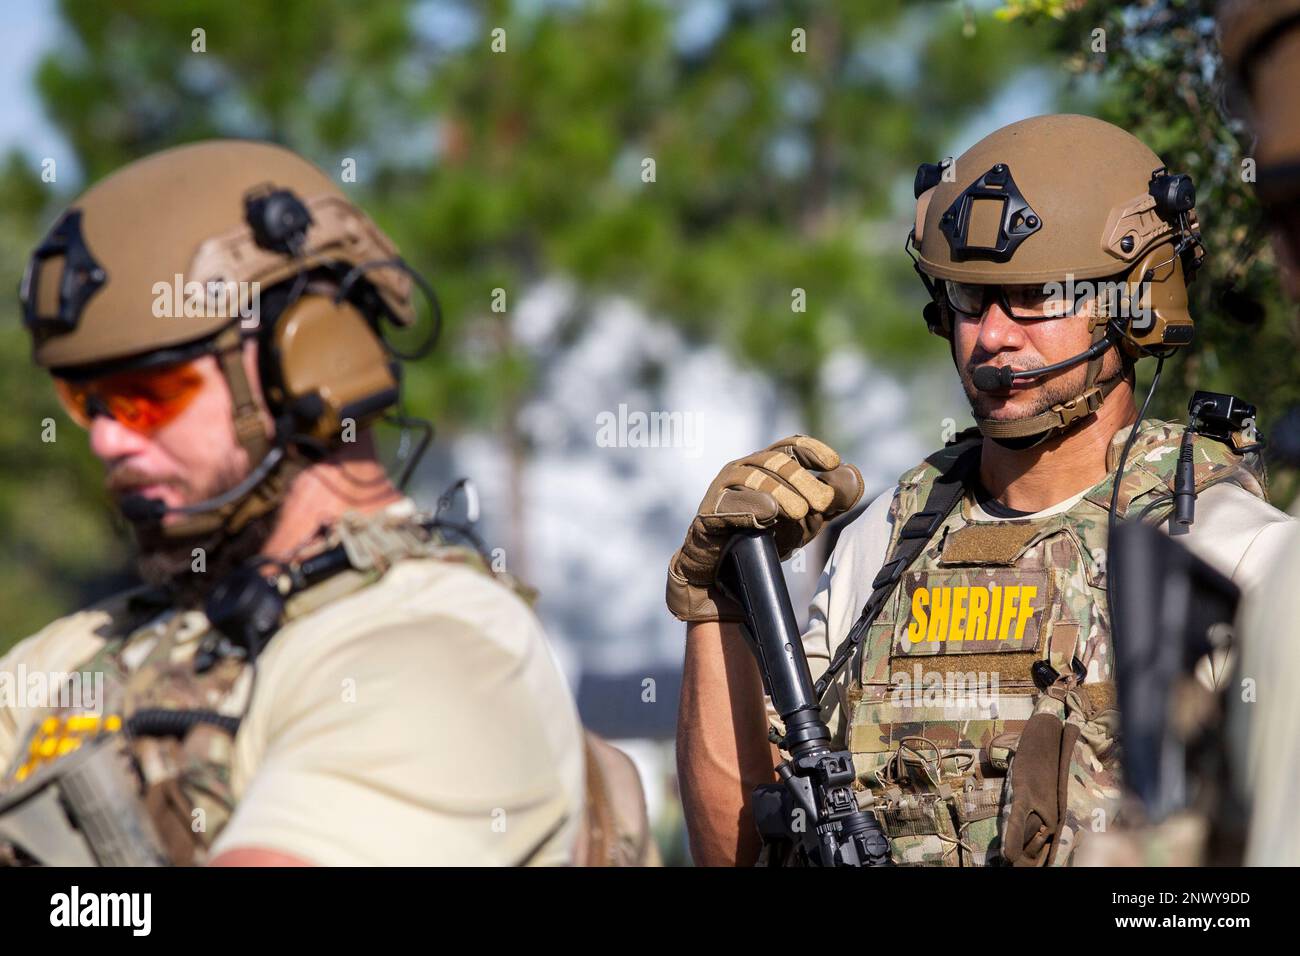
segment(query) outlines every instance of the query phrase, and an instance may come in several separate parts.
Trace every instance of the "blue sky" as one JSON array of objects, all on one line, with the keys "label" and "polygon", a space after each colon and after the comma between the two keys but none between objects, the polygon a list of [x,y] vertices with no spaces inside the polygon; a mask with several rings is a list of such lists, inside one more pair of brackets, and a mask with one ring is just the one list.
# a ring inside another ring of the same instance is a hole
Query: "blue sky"
[{"label": "blue sky", "polygon": [[4,109],[0,109],[0,150],[6,151],[12,147],[21,147],[34,159],[54,158],[60,169],[75,168],[75,161],[69,146],[44,116],[32,82],[32,74],[41,55],[55,47],[58,34],[57,18],[52,5],[44,0],[6,0],[4,28],[0,37],[0,90],[3,94]]}]

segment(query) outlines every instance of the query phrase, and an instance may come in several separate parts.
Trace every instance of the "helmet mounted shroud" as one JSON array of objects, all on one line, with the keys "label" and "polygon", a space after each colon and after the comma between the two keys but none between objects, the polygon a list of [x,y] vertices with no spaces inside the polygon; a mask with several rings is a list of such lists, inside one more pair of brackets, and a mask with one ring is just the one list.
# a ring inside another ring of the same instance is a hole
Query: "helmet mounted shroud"
[{"label": "helmet mounted shroud", "polygon": [[[86,244],[81,231],[81,211],[70,208],[56,223],[32,255],[21,282],[20,297],[25,325],[34,337],[38,338],[70,332],[76,328],[86,303],[104,284],[107,278],[104,268],[95,259]],[[43,277],[48,261],[62,259],[62,269],[57,279],[57,303],[53,314],[42,314],[41,309],[48,302],[48,290],[42,280],[54,276]]]},{"label": "helmet mounted shroud", "polygon": [[[967,187],[940,217],[939,227],[947,239],[954,262],[980,258],[998,262],[1008,262],[1023,241],[1042,227],[1042,222],[1018,190],[1009,167],[999,162]],[[979,243],[978,237],[993,239],[992,243]],[[972,231],[977,238],[972,242]]]}]

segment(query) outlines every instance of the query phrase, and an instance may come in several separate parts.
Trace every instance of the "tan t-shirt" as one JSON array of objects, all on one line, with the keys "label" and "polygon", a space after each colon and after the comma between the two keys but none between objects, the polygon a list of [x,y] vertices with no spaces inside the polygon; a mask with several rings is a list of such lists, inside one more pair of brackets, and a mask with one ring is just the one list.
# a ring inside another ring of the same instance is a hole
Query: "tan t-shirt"
[{"label": "tan t-shirt", "polygon": [[[892,528],[889,512],[893,489],[878,496],[841,534],[823,572],[812,602],[803,640],[814,681],[824,673],[834,651],[856,621],[872,591],[871,583],[884,562]],[[1225,483],[1209,487],[1198,495],[1194,525],[1177,540],[1249,593],[1285,549],[1294,519],[1236,485]],[[836,683],[840,693],[828,693],[822,714],[841,746],[844,742],[843,692],[847,675],[842,671]],[[1028,517],[1041,518],[1064,511],[1076,504],[1085,492],[1079,494]],[[996,520],[974,504],[972,514],[979,520]]]},{"label": "tan t-shirt", "polygon": [[1247,746],[1245,786],[1251,797],[1251,821],[1245,863],[1251,866],[1300,866],[1300,819],[1295,810],[1300,789],[1300,537],[1292,535],[1287,549],[1257,589],[1244,599],[1237,622],[1243,645],[1242,680],[1250,682],[1229,697],[1230,719],[1237,732],[1232,743]]},{"label": "tan t-shirt", "polygon": [[[513,592],[465,565],[414,558],[396,563],[380,581],[293,620],[274,637],[259,659],[251,704],[236,738],[231,778],[237,807],[213,846],[213,855],[235,848],[275,849],[321,865],[472,865],[571,864],[583,812],[584,778],[582,731],[573,700],[534,614]],[[94,632],[107,615],[92,608],[55,622],[13,648],[0,662],[0,672],[67,672],[90,657],[103,641]],[[9,767],[37,710],[0,706],[0,765]]]}]

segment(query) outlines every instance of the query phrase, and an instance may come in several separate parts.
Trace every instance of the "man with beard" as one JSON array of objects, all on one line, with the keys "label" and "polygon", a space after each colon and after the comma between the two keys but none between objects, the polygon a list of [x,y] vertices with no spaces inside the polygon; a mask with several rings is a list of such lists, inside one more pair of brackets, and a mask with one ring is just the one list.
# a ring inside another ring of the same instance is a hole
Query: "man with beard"
[{"label": "man with beard", "polygon": [[88,859],[248,865],[325,864],[563,864],[619,857],[603,761],[636,786],[635,771],[604,744],[593,761],[569,692],[531,609],[472,549],[453,546],[384,473],[369,426],[398,402],[399,354],[382,338],[385,326],[413,324],[413,274],[388,238],[323,173],[291,152],[265,143],[213,141],[175,148],[135,162],[91,188],[62,215],[34,255],[21,291],[36,363],[50,370],[60,399],[107,470],[107,486],[137,534],[144,586],[61,619],[16,646],[0,664],[2,671],[103,674],[103,700],[31,702],[0,710],[0,797],[59,787],[71,808],[70,763],[107,747],[129,753],[138,772],[127,785],[144,810],[135,835],[151,845],[144,850],[98,845],[84,820],[70,820],[66,846],[20,817],[40,800],[10,801],[0,825],[10,862],[67,860]]},{"label": "man with beard", "polygon": [[[1108,592],[1105,555],[1110,521],[1125,518],[1165,523],[1217,569],[1248,589],[1280,551],[1289,519],[1263,501],[1262,477],[1248,429],[1214,438],[1172,423],[1140,419],[1134,399],[1136,361],[1145,356],[1163,358],[1192,340],[1186,290],[1201,257],[1193,188],[1131,134],[1087,116],[1041,116],[997,130],[950,164],[924,164],[918,172],[916,217],[907,245],[931,300],[924,313],[930,330],[946,339],[977,426],[905,474],[842,530],[819,584],[803,639],[835,745],[852,752],[859,804],[874,813],[890,840],[894,862],[930,865],[1065,865],[1088,836],[1114,824],[1120,796]],[[752,788],[774,779],[761,682],[736,624],[744,615],[714,584],[722,549],[737,530],[772,529],[781,556],[807,544],[829,520],[853,508],[863,491],[860,473],[820,441],[798,435],[725,467],[709,489],[668,573],[667,606],[688,628],[679,731],[679,771],[694,857],[702,864],[752,863],[760,852],[748,801]],[[953,678],[974,674],[978,683],[952,694]],[[1205,681],[1222,679],[1207,661]]]}]

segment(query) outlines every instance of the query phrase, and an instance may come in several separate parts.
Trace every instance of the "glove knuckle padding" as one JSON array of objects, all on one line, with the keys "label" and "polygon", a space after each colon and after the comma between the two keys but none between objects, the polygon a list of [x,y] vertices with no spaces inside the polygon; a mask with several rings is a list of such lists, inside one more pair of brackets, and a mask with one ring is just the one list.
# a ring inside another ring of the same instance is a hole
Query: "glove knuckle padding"
[{"label": "glove knuckle padding", "polygon": [[781,513],[796,520],[800,519],[807,512],[808,506],[807,500],[773,472],[755,465],[744,466],[742,481],[735,481],[730,483],[735,490],[763,494],[778,506]]},{"label": "glove knuckle padding", "polygon": [[796,460],[804,467],[820,470],[829,470],[838,466],[841,461],[839,454],[827,444],[809,436],[795,435],[770,445],[768,450],[780,450]]},{"label": "glove knuckle padding", "polygon": [[799,494],[811,509],[818,512],[825,511],[832,504],[834,497],[834,489],[828,484],[804,468],[796,466],[793,470],[782,476]]},{"label": "glove knuckle padding", "polygon": [[739,610],[716,588],[715,579],[722,552],[731,536],[738,531],[773,529],[778,552],[783,558],[815,537],[828,519],[852,507],[861,496],[863,485],[859,471],[851,465],[841,465],[840,455],[822,442],[797,434],[724,466],[709,488],[688,531],[685,542],[670,562],[667,596],[669,609],[682,620],[736,620]]},{"label": "glove knuckle padding", "polygon": [[820,511],[829,505],[833,497],[833,490],[816,476],[801,466],[794,458],[782,451],[765,450],[747,458],[743,464],[748,472],[745,485],[769,491],[777,500],[789,517],[800,520],[810,508]]},{"label": "glove knuckle padding", "polygon": [[782,514],[788,519],[796,521],[803,520],[809,512],[809,503],[805,497],[779,484],[771,489],[771,494],[781,509]]}]

